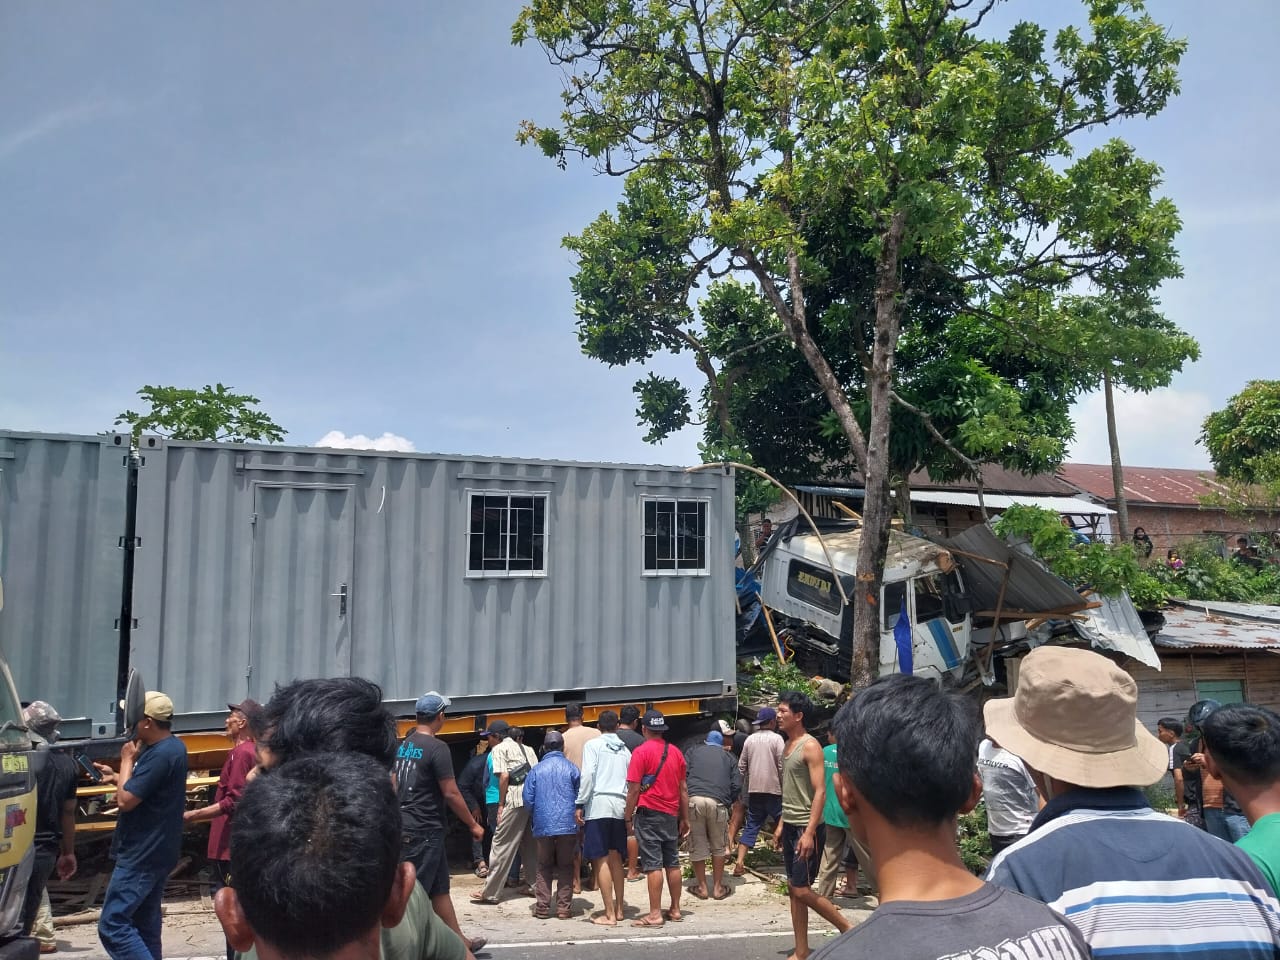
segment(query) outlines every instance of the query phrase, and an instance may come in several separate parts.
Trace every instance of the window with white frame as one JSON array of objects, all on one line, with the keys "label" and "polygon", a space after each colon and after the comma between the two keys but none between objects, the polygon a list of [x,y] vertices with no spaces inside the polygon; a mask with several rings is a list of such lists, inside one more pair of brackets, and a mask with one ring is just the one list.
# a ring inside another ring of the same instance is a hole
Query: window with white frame
[{"label": "window with white frame", "polygon": [[474,492],[469,494],[470,507],[467,576],[537,576],[546,574],[546,514],[547,496],[543,494]]},{"label": "window with white frame", "polygon": [[707,523],[708,501],[700,499],[672,499],[644,498],[643,503],[643,543],[644,551],[643,570],[646,575],[708,574],[709,570],[707,559]]}]

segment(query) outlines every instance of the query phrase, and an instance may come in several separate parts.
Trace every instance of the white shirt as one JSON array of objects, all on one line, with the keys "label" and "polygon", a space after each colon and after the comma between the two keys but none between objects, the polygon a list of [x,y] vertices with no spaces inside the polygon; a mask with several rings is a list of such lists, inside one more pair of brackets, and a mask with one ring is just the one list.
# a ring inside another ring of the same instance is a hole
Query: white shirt
[{"label": "white shirt", "polygon": [[1014,836],[1026,834],[1039,809],[1038,794],[1028,769],[1020,758],[995,744],[989,739],[984,739],[979,746],[978,771],[983,783],[983,791],[987,812],[989,833],[998,836]]}]

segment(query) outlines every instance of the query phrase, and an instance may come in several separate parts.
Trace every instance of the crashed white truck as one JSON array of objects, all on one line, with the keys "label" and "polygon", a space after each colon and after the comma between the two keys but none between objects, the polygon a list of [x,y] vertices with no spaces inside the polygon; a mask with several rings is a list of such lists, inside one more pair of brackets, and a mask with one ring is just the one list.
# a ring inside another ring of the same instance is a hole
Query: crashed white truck
[{"label": "crashed white truck", "polygon": [[[902,669],[894,630],[904,611],[909,623],[913,672],[965,688],[997,682],[1000,660],[1046,642],[1087,642],[1100,649],[1123,653],[1157,668],[1160,664],[1138,614],[1127,597],[1104,598],[1081,594],[1041,565],[1024,545],[1009,545],[985,526],[976,526],[949,540],[938,542],[891,530],[879,600],[880,622],[879,674],[885,675]],[[854,573],[862,532],[857,522],[818,520],[816,532],[798,518],[779,527],[753,566],[739,575],[739,653],[757,656],[781,645],[809,672],[847,681],[852,657]]]}]

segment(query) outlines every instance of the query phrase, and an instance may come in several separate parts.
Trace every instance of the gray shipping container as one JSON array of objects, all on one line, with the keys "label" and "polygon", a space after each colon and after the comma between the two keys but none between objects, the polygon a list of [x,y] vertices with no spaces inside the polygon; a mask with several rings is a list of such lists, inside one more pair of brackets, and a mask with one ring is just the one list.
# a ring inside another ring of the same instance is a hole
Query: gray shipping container
[{"label": "gray shipping container", "polygon": [[[735,692],[733,475],[728,469],[689,474],[678,468],[178,442],[147,437],[139,453],[129,664],[175,700],[177,730],[219,727],[229,701],[268,698],[275,684],[299,677],[361,675],[379,682],[396,712],[407,716],[417,695],[434,688],[454,698],[454,712],[532,708],[581,699],[591,702],[717,697]],[[50,699],[67,716],[97,721],[116,696],[118,647],[110,632],[119,617],[127,481],[119,439],[0,434],[0,452],[12,450],[17,482],[4,481],[6,609],[0,613],[0,640],[13,657],[22,695]],[[72,592],[75,601],[59,608],[54,593]]]}]

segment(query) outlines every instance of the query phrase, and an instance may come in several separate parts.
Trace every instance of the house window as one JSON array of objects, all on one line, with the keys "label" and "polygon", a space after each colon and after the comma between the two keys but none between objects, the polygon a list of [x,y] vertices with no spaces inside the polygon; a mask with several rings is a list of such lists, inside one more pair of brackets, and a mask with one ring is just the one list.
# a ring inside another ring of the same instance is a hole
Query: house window
[{"label": "house window", "polygon": [[709,570],[707,560],[707,513],[708,501],[687,499],[647,499],[643,499],[643,572],[647,575],[707,574]]},{"label": "house window", "polygon": [[543,494],[487,493],[470,493],[470,514],[468,534],[468,576],[537,576],[546,574],[546,510],[547,496]]}]

